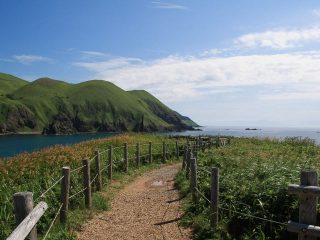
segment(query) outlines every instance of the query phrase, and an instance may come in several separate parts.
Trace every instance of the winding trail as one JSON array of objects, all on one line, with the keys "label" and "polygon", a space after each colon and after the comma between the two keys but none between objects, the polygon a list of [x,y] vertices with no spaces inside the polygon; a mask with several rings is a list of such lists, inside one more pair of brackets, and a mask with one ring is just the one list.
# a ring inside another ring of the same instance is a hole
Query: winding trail
[{"label": "winding trail", "polygon": [[178,221],[182,214],[181,203],[178,192],[174,187],[174,178],[180,167],[180,164],[166,165],[158,169],[145,173],[129,184],[117,193],[111,204],[111,210],[102,213],[94,217],[93,219],[83,226],[82,230],[79,234],[78,240],[104,240],[111,239],[115,240],[132,239],[153,239],[166,240],[170,239],[181,240],[186,240],[191,239],[191,230],[182,227],[178,225]]}]

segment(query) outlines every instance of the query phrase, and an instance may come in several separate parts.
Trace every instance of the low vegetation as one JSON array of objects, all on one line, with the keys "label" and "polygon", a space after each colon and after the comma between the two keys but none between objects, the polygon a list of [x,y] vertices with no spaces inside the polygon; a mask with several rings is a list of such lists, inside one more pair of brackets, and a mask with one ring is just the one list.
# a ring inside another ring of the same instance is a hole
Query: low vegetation
[{"label": "low vegetation", "polygon": [[[148,145],[149,141],[160,144],[153,145],[154,158],[159,165],[162,154],[162,147],[161,143],[165,140],[169,147],[169,151],[173,152],[175,148],[175,140],[168,137],[148,134],[126,134],[117,136],[107,139],[102,139],[89,141],[70,146],[56,146],[32,153],[28,154],[21,154],[15,157],[6,159],[0,159],[0,200],[2,204],[0,211],[0,239],[4,239],[14,230],[13,197],[14,192],[29,191],[34,193],[35,204],[42,200],[48,202],[49,208],[38,225],[38,231],[41,235],[47,230],[59,206],[60,190],[60,184],[57,185],[43,197],[39,198],[43,192],[61,177],[61,168],[64,166],[70,166],[72,171],[82,165],[82,159],[89,157],[93,157],[96,149],[102,151],[107,149],[109,145],[117,147],[113,152],[114,166],[114,180],[119,183],[114,189],[118,188],[138,174],[147,169],[157,166],[157,163],[150,165],[145,164],[147,161]],[[93,196],[93,210],[89,211],[84,209],[84,199],[82,194],[70,200],[71,210],[67,225],[56,225],[52,232],[47,239],[74,239],[75,236],[73,232],[81,223],[96,211],[104,210],[108,208],[106,198],[109,199],[111,195],[110,185],[106,178],[106,172],[104,169],[103,176],[103,181],[108,194],[95,192]],[[82,177],[82,170],[71,173],[71,195],[76,193],[83,188]],[[129,174],[124,174],[122,170],[123,145],[126,141],[129,146]],[[142,166],[137,169],[134,158],[136,149],[135,145],[138,141],[141,145],[141,158]],[[105,168],[107,164],[107,153],[101,154],[102,168]],[[92,176],[94,176],[94,170],[92,166]]]},{"label": "low vegetation", "polygon": [[[267,139],[262,140],[251,138],[235,138],[225,147],[212,149],[208,151],[199,153],[198,168],[198,175],[199,189],[210,200],[210,167],[219,167],[220,173],[220,204],[219,225],[217,231],[212,232],[209,220],[210,213],[209,204],[200,196],[199,204],[192,204],[189,191],[189,182],[185,177],[185,172],[180,172],[176,179],[176,183],[182,195],[186,196],[185,203],[186,213],[182,220],[182,224],[194,227],[196,239],[272,239],[296,239],[298,235],[287,233],[285,224],[289,220],[298,221],[298,197],[287,193],[287,186],[291,183],[300,184],[300,170],[312,169],[320,172],[320,147],[310,139],[288,138],[282,141]],[[263,221],[250,216],[269,219],[276,222]]]}]

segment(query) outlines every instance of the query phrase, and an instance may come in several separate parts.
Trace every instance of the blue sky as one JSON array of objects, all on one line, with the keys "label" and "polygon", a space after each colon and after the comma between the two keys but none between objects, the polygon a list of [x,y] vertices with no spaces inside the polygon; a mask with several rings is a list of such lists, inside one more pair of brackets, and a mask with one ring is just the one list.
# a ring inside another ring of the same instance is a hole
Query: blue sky
[{"label": "blue sky", "polygon": [[103,79],[113,82],[126,90],[135,89],[146,89],[168,105],[181,113],[189,116],[202,125],[230,125],[257,126],[320,127],[320,1],[262,1],[236,0],[216,1],[212,0],[192,1],[156,1],[142,0],[128,1],[82,0],[54,1],[32,0],[0,0],[1,13],[0,18],[0,72],[10,73],[32,81],[43,76],[75,83],[91,79]]}]

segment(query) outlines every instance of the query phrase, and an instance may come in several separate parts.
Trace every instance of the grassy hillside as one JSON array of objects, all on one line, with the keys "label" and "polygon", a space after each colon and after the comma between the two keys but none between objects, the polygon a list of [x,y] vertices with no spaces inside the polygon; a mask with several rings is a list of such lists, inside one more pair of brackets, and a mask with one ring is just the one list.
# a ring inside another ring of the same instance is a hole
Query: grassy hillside
[{"label": "grassy hillside", "polygon": [[192,129],[196,124],[177,113],[166,106],[153,96],[145,91],[131,91],[127,92],[113,84],[102,80],[94,80],[76,84],[71,84],[61,81],[46,78],[42,78],[30,83],[14,77],[10,75],[2,74],[0,80],[0,85],[8,84],[13,87],[0,97],[0,133],[24,131],[40,131],[51,134],[67,134],[77,132],[102,131],[147,131],[170,130],[181,130]]},{"label": "grassy hillside", "polygon": [[26,81],[11,75],[3,73],[0,73],[0,96],[2,96],[10,93],[27,84],[28,82]]}]

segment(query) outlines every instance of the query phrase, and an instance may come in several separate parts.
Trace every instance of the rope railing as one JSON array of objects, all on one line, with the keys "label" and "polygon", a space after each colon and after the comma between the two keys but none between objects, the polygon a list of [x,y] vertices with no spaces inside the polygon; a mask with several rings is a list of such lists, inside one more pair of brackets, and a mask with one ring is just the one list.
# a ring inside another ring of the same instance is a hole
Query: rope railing
[{"label": "rope railing", "polygon": [[70,173],[73,173],[79,171],[85,167],[83,166],[81,166],[77,168],[70,171]]},{"label": "rope railing", "polygon": [[255,219],[264,221],[277,224],[284,226],[286,226],[289,224],[286,222],[281,222],[269,219],[256,216],[249,214],[244,213],[234,210],[226,208],[219,206],[218,206],[220,209],[228,211],[244,216],[249,217]]},{"label": "rope railing", "polygon": [[91,186],[94,181],[95,181],[99,174],[96,174],[94,178],[91,180],[90,184]]},{"label": "rope railing", "polygon": [[[62,222],[67,220],[67,211],[69,203],[75,203],[70,201],[81,194],[85,194],[85,204],[88,209],[91,203],[90,202],[92,191],[88,191],[96,181],[98,187],[93,189],[97,191],[101,191],[103,184],[108,182],[109,184],[112,179],[112,168],[110,168],[110,160],[112,160],[111,165],[115,164],[116,168],[121,167],[120,164],[124,163],[127,171],[129,165],[130,167],[134,161],[134,166],[140,166],[136,163],[137,157],[142,158],[142,163],[149,162],[146,160],[150,155],[150,149],[145,146],[151,146],[151,155],[155,161],[162,159],[163,153],[167,154],[167,158],[173,154],[176,154],[177,149],[172,141],[171,145],[166,144],[166,148],[163,148],[163,142],[158,143],[144,143],[127,145],[128,148],[132,147],[129,152],[129,148],[127,152],[123,151],[123,157],[120,156],[120,151],[113,155],[115,156],[109,155],[113,159],[107,158],[107,163],[105,167],[101,168],[101,164],[105,162],[105,160],[101,160],[101,156],[109,152],[111,148],[106,148],[101,151],[96,151],[95,155],[90,158],[83,159],[83,165],[75,168],[71,170],[69,167],[62,167],[62,175],[59,179],[55,180],[53,184],[44,191],[40,195],[35,201],[37,201],[41,198],[45,197],[55,186],[61,183],[60,196],[60,204],[58,210],[55,214],[43,238],[45,240],[48,236],[60,212],[60,221]],[[84,185],[80,187],[80,179],[81,175],[76,174],[77,177],[75,182],[72,181],[72,188],[71,188],[70,177],[71,174],[80,172],[82,169]],[[95,168],[96,173],[92,179],[90,179],[90,173],[92,170],[90,166],[95,159],[96,161]],[[125,149],[125,145],[112,147],[112,150],[123,150]],[[107,170],[108,168],[107,175],[103,174],[101,178],[99,176],[101,172]],[[179,148],[179,156],[184,150]],[[76,191],[74,194],[70,195],[71,191]],[[139,146],[139,151],[137,151],[137,146]],[[124,154],[128,154],[126,159]],[[68,180],[63,180],[66,176]],[[107,176],[107,182],[105,179]],[[100,184],[100,190],[98,189]]]},{"label": "rope railing", "polygon": [[47,237],[50,231],[53,226],[53,225],[57,218],[59,214],[61,209],[62,209],[63,204],[61,204],[57,212],[56,213],[54,218],[49,227],[49,228],[46,233],[42,239],[43,240],[45,240]]},{"label": "rope railing", "polygon": [[87,188],[84,188],[74,194],[68,197],[70,198],[67,199],[71,199],[76,196],[85,191]]},{"label": "rope railing", "polygon": [[65,177],[63,176],[61,177],[57,180],[47,189],[34,201],[36,202],[41,198],[45,197],[46,194],[55,186]]},{"label": "rope railing", "polygon": [[[194,204],[198,203],[199,198],[203,199],[206,202],[201,204],[208,204],[210,208],[210,218],[211,226],[215,229],[218,224],[218,209],[232,213],[255,220],[262,221],[278,225],[284,227],[288,226],[288,222],[282,222],[266,217],[262,217],[254,215],[255,214],[245,213],[241,210],[232,209],[230,208],[224,207],[224,203],[219,203],[219,170],[210,166],[205,166],[197,165],[197,160],[188,156],[184,163],[182,168],[186,170],[186,177],[190,179],[190,187],[192,195],[192,200]],[[211,176],[211,192],[209,195],[211,198],[211,200],[205,192],[208,193],[207,191],[201,191],[201,185],[198,180],[205,176]],[[204,145],[200,145],[200,149],[211,147],[205,144]],[[276,188],[279,190],[283,190],[287,191],[287,188]],[[250,205],[246,204],[249,208],[250,210]],[[180,154],[182,149],[179,149]],[[220,195],[224,196],[223,193]]]},{"label": "rope railing", "polygon": [[197,188],[195,188],[195,189],[204,200],[206,200],[210,205],[211,203],[211,201]]}]

